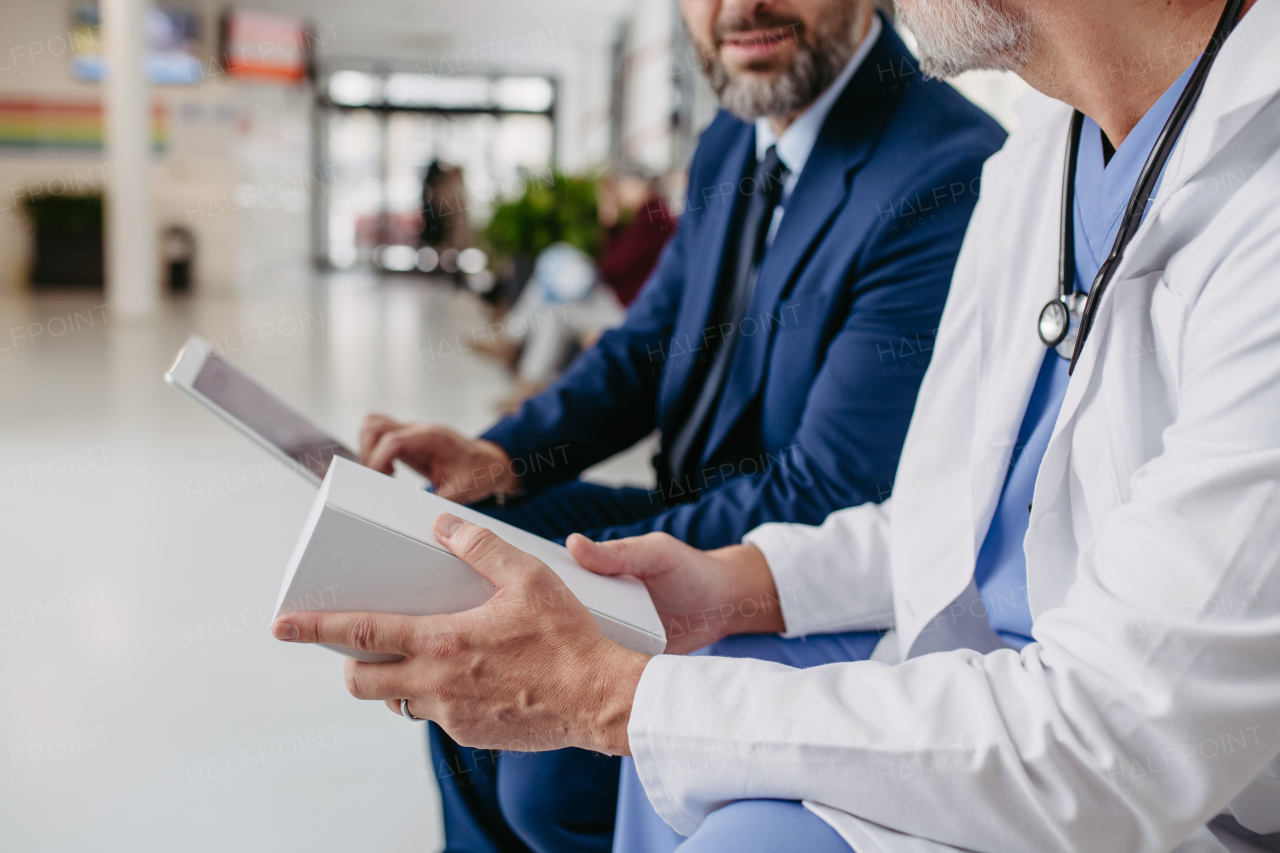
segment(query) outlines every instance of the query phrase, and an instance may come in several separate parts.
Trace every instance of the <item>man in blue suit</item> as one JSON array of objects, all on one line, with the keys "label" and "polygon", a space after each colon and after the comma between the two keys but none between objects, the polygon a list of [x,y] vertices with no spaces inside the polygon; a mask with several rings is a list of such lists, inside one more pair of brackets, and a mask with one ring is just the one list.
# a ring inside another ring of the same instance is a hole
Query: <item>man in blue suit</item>
[{"label": "man in blue suit", "polygon": [[[685,21],[702,52],[703,68],[725,108],[704,133],[690,168],[687,202],[676,234],[624,322],[578,358],[558,382],[475,440],[436,425],[401,424],[376,414],[367,418],[360,443],[365,464],[388,473],[397,458],[426,475],[438,492],[551,539],[582,531],[603,540],[662,530],[704,550],[735,543],[749,530],[770,520],[819,524],[832,510],[887,497],[968,218],[977,197],[981,165],[1005,139],[999,126],[942,82],[924,81],[911,55],[870,0],[681,0]],[[433,764],[442,786],[448,851],[609,850],[618,783],[618,761],[572,749],[520,755],[462,748],[432,723]],[[576,479],[584,469],[633,445],[657,428],[661,433],[656,490],[605,487]]]}]

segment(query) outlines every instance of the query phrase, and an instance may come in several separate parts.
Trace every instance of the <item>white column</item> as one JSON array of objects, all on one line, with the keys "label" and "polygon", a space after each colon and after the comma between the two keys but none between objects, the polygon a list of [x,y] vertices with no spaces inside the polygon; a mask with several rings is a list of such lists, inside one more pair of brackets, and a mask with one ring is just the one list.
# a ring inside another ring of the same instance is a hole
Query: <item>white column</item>
[{"label": "white column", "polygon": [[[675,94],[672,57],[674,28],[682,26],[676,14],[676,4],[671,2],[656,3],[651,0],[635,0],[625,49],[629,78],[625,81],[622,151],[623,158],[645,166],[660,173],[671,167],[672,145],[671,119]],[[700,73],[695,69],[686,68],[683,73]],[[679,57],[681,63],[688,65],[686,57]]]},{"label": "white column", "polygon": [[147,0],[103,0],[101,6],[107,65],[104,89],[105,137],[108,172],[106,204],[106,277],[108,310],[112,316],[122,319],[144,319],[157,314],[160,296],[157,225],[151,177],[151,107],[149,87],[145,74]]}]

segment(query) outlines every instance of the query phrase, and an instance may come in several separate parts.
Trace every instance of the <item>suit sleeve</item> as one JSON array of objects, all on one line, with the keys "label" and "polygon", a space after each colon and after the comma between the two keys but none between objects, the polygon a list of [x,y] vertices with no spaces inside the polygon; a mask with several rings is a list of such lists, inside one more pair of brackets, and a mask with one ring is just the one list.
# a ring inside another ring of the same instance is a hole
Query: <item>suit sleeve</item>
[{"label": "suit sleeve", "polygon": [[518,412],[502,420],[481,437],[501,445],[513,459],[513,468],[527,489],[537,489],[574,478],[584,469],[627,448],[656,429],[658,391],[661,378],[663,348],[671,336],[684,287],[684,259],[688,228],[678,228],[621,327],[605,332],[597,344],[580,355],[551,388],[525,402]]},{"label": "suit sleeve", "polygon": [[[896,666],[861,661],[800,670],[758,661],[660,656],[651,660],[638,687],[629,730],[637,769],[653,805],[677,830],[690,834],[715,807],[737,799],[772,798],[820,803],[895,830],[968,850],[1157,853],[1172,849],[1231,802],[1280,755],[1280,551],[1280,254],[1276,242],[1280,213],[1258,207],[1237,214],[1258,224],[1231,244],[1181,325],[1177,415],[1160,436],[1162,450],[1134,473],[1125,500],[1098,518],[1064,603],[1039,615],[1028,647],[982,655],[965,650],[921,656]],[[1236,814],[1256,832],[1280,831],[1275,795],[1255,819]],[[1223,335],[1221,323],[1228,316],[1244,317]]]},{"label": "suit sleeve", "polygon": [[[667,532],[702,549],[737,543],[751,529],[774,520],[817,525],[834,510],[884,500],[891,491],[903,442],[930,354],[965,229],[976,199],[971,195],[954,199],[935,220],[920,224],[896,222],[897,228],[882,227],[849,269],[845,305],[836,307],[838,327],[805,401],[805,407],[790,447],[771,451],[766,471],[734,477],[699,498],[643,522],[604,530],[604,538],[621,538],[655,530]],[[981,159],[959,164],[953,159],[942,167],[921,174],[916,187],[945,186],[959,174],[979,175]]]}]

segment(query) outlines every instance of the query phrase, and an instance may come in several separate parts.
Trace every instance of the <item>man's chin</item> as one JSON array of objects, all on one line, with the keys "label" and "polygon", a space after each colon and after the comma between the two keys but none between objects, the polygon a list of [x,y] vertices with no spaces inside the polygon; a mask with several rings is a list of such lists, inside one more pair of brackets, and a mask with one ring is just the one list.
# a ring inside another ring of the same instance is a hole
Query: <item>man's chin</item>
[{"label": "man's chin", "polygon": [[717,59],[726,69],[735,74],[746,72],[762,72],[778,74],[785,72],[794,61],[797,53],[797,44],[794,38],[772,44],[770,48],[751,51],[735,50],[727,45],[719,45],[716,51]]},{"label": "man's chin", "polygon": [[761,86],[771,86],[775,84],[786,74],[790,67],[789,61],[777,61],[771,60],[758,60],[738,65],[726,65],[725,69],[730,80],[733,84],[749,85],[754,87]]}]

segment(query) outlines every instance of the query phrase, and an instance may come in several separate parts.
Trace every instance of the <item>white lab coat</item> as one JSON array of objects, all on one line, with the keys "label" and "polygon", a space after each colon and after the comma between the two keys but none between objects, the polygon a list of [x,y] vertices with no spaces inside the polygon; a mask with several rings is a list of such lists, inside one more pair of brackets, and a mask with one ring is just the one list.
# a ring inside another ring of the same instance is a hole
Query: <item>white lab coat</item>
[{"label": "white lab coat", "polygon": [[882,851],[1181,851],[1248,849],[1217,841],[1203,825],[1225,809],[1256,832],[1280,832],[1280,429],[1280,0],[1261,0],[1228,40],[1166,171],[1160,192],[1108,292],[1068,391],[1037,480],[1025,549],[1035,641],[1020,652],[948,651],[899,662],[922,631],[937,629],[967,585],[1004,481],[1009,456],[1045,351],[1035,332],[1039,310],[1056,292],[1060,193],[1070,109],[1036,94],[1022,103],[1019,127],[984,169],[982,194],[963,246],[932,362],[923,383],[890,500],[836,512],[821,526],[769,524],[749,534],[772,568],[789,634],[892,628],[873,661],[835,664],[804,671],[753,660],[660,656],[646,666],[628,727],[637,770],[654,807],[673,828],[690,835],[710,811],[736,799],[801,799],[863,853]]}]

